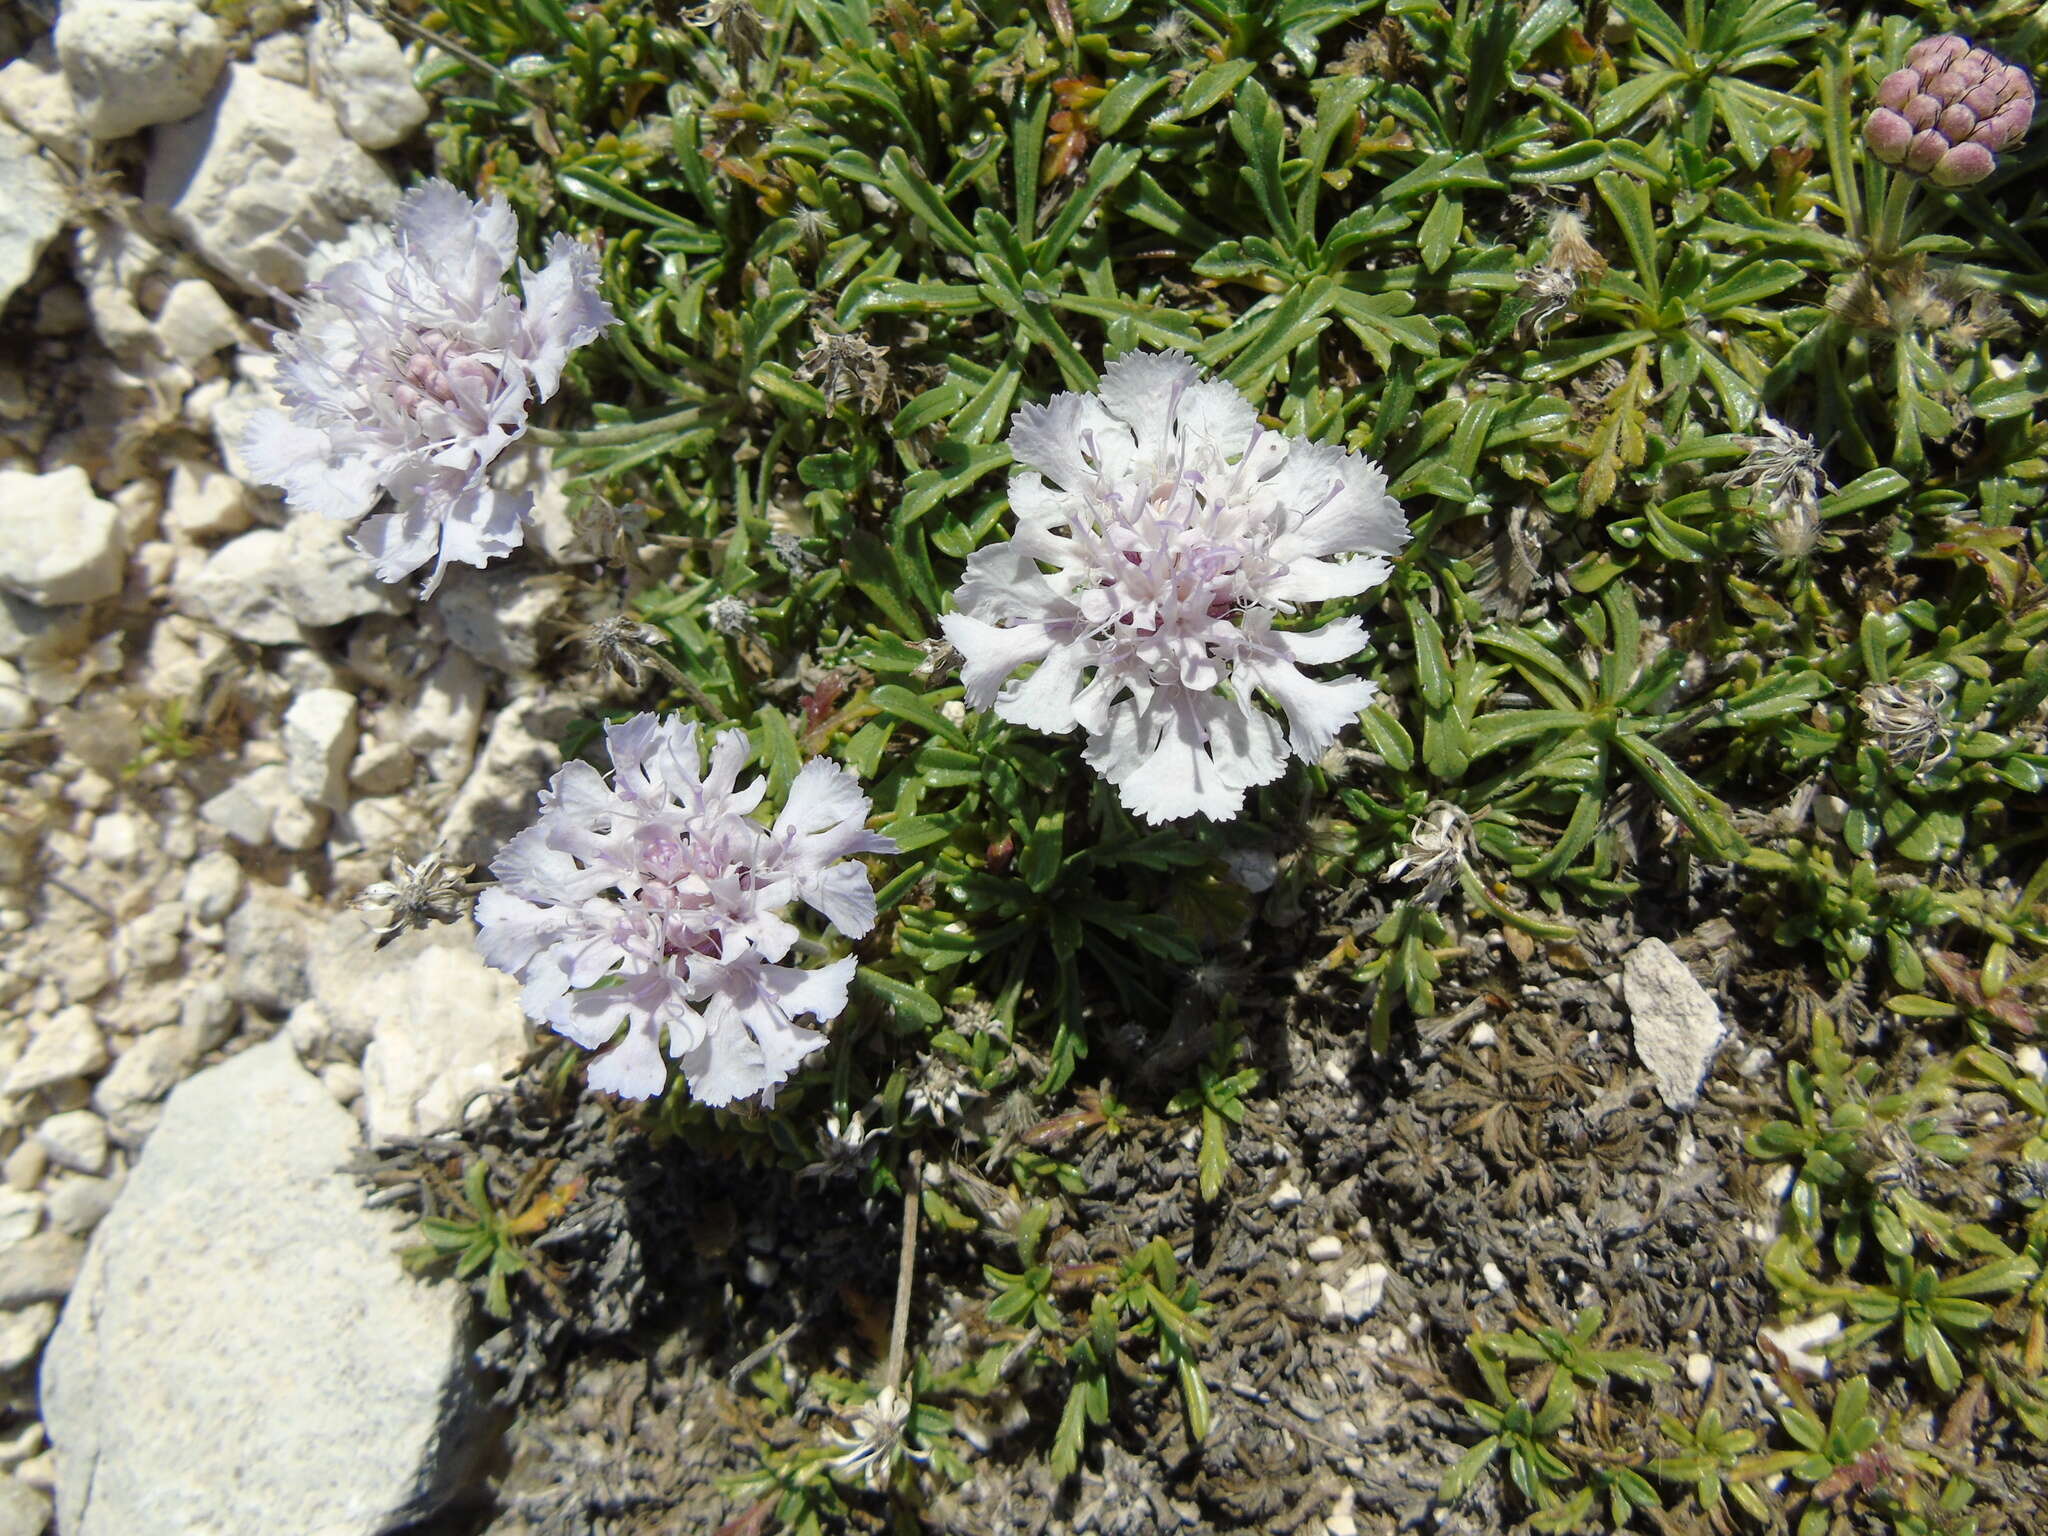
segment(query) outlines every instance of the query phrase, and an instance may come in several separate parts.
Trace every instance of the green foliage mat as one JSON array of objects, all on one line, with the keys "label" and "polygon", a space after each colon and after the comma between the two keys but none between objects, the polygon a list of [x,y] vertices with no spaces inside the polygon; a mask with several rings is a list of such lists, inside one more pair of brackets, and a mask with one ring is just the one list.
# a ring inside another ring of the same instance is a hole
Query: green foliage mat
[{"label": "green foliage mat", "polygon": [[[447,2],[412,14],[474,56],[429,55],[440,173],[514,202],[531,250],[558,229],[597,241],[619,326],[575,364],[555,450],[588,517],[658,534],[673,574],[633,590],[681,709],[747,726],[778,790],[818,752],[856,768],[896,842],[855,998],[830,1047],[765,1118],[661,1107],[646,1123],[711,1150],[799,1170],[828,1111],[889,1128],[850,1156],[865,1191],[891,1210],[916,1149],[944,1174],[922,1196],[926,1261],[955,1274],[988,1342],[940,1371],[913,1344],[911,1448],[870,1488],[816,1434],[777,1441],[732,1497],[793,1529],[916,1527],[910,1511],[981,1470],[955,1409],[1023,1390],[1036,1418],[1004,1454],[1091,1478],[1134,1447],[1134,1400],[1182,1427],[1157,1476],[1187,1477],[1220,1390],[1186,1227],[1063,1258],[1093,1144],[1191,1141],[1182,1217],[1238,1209],[1259,1182],[1233,1160],[1249,1102],[1285,1095],[1289,1028],[1345,1045],[1372,1094],[1332,1113],[1370,1117],[1421,1040],[1544,991],[1637,931],[1673,935],[1720,916],[1746,958],[1765,1075],[1711,1086],[1757,1179],[1793,1168],[1766,1271],[1782,1317],[1839,1316],[1836,1376],[1723,1410],[1670,1383],[1684,1346],[1639,1316],[1646,1352],[1608,1342],[1596,1307],[1436,1341],[1456,1421],[1442,1495],[1542,1529],[1966,1532],[2024,1514],[1971,1492],[2047,1429],[2040,1057],[2017,1055],[2039,1018],[2048,926],[2048,599],[2043,534],[2048,131],[1961,192],[1896,179],[1862,150],[1860,114],[1912,41],[1948,27],[2038,70],[2048,26],[2031,3],[1830,13],[1793,0],[1193,4],[1087,0],[671,5]],[[1005,430],[1020,403],[1093,386],[1108,357],[1178,347],[1259,401],[1269,423],[1382,461],[1417,534],[1388,586],[1319,615],[1364,614],[1385,699],[1328,758],[1257,794],[1240,823],[1137,826],[1079,761],[1079,747],[969,713],[933,637],[965,557],[1007,526]],[[1428,892],[1390,871],[1430,816],[1443,836]],[[840,1416],[873,1394],[872,1370],[816,1357]],[[1645,1441],[1602,1449],[1614,1401],[1635,1403]],[[1278,881],[1253,896],[1231,871],[1269,855]],[[445,1240],[506,1283],[459,1223]],[[796,1411],[771,1360],[764,1411]],[[744,624],[712,626],[717,598],[745,604]]]}]

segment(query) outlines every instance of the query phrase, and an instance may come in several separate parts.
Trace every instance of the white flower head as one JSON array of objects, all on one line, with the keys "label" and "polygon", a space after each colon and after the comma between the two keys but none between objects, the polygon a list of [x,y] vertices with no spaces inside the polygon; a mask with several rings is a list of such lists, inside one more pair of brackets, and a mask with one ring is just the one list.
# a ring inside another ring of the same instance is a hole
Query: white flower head
[{"label": "white flower head", "polygon": [[445,182],[433,180],[402,198],[393,230],[355,238],[298,303],[299,329],[278,336],[279,386],[285,410],[260,412],[247,428],[243,450],[260,479],[283,488],[291,507],[356,523],[390,496],[391,508],[361,523],[351,541],[374,561],[379,579],[396,582],[428,566],[422,596],[436,589],[450,560],[480,566],[519,547],[531,497],[498,491],[488,478],[491,465],[525,431],[530,405],[553,396],[569,353],[597,336],[616,318],[597,293],[598,271],[592,251],[564,234],[553,236],[539,272],[519,263],[521,294],[502,281],[517,256],[517,221],[502,197],[475,202]]},{"label": "white flower head", "polygon": [[[1108,366],[1097,394],[1065,393],[1019,412],[1008,441],[1021,466],[1009,485],[1015,536],[973,554],[943,632],[961,654],[968,704],[1043,733],[1085,732],[1087,762],[1117,788],[1124,806],[1152,824],[1200,813],[1221,821],[1239,814],[1246,790],[1280,778],[1289,752],[1315,762],[1379,691],[1364,679],[1311,680],[1300,666],[1345,660],[1367,644],[1361,621],[1350,616],[1309,631],[1280,631],[1274,621],[1323,600],[1355,596],[1384,581],[1409,531],[1379,469],[1359,454],[1263,430],[1253,404],[1226,382],[1207,380],[1184,354],[1129,353]],[[1255,702],[1262,694],[1280,709],[1287,727]]]},{"label": "white flower head", "polygon": [[487,963],[521,980],[523,1010],[588,1049],[605,1048],[588,1073],[592,1087],[634,1098],[654,1097],[669,1081],[663,1040],[698,1102],[720,1106],[761,1094],[763,1102],[827,1037],[797,1019],[826,1024],[843,1010],[856,966],[851,956],[811,969],[784,963],[801,935],[783,914],[800,901],[848,939],[865,936],[877,910],[867,871],[853,855],[895,851],[892,840],[865,830],[870,803],[850,771],[820,758],[804,765],[772,825],[756,817],[767,783],[737,784],[750,752],[746,733],[727,729],[714,739],[704,768],[695,723],[644,714],[606,729],[615,774],[609,782],[589,763],[568,763],[541,794],[539,818],[503,848],[491,867],[501,882],[478,899],[479,948]]}]

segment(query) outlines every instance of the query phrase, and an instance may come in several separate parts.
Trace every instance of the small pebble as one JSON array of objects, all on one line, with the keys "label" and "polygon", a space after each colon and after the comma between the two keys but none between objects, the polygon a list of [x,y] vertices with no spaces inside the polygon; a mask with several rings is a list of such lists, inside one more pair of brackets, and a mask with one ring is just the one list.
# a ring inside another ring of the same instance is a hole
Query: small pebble
[{"label": "small pebble", "polygon": [[2019,1070],[2038,1080],[2048,1079],[2048,1059],[2038,1047],[2031,1045],[2022,1045],[2014,1051],[2014,1061]]},{"label": "small pebble", "polygon": [[1494,1262],[1488,1261],[1482,1265],[1481,1275],[1488,1288],[1496,1293],[1506,1288],[1507,1283],[1506,1276]]},{"label": "small pebble", "polygon": [[45,1149],[32,1138],[22,1142],[6,1159],[4,1165],[4,1180],[11,1189],[24,1192],[33,1190],[40,1184],[48,1166],[48,1155]]},{"label": "small pebble", "polygon": [[1323,1234],[1310,1239],[1305,1248],[1305,1255],[1310,1261],[1324,1262],[1340,1258],[1344,1251],[1344,1244],[1341,1238],[1333,1234]]},{"label": "small pebble", "polygon": [[1270,1192],[1267,1202],[1270,1208],[1276,1211],[1285,1211],[1301,1205],[1304,1198],[1300,1189],[1291,1179],[1284,1179]]},{"label": "small pebble", "polygon": [[361,1095],[363,1088],[363,1075],[360,1068],[353,1062],[342,1061],[332,1063],[322,1068],[319,1074],[321,1081],[338,1103],[346,1107],[354,1104]]},{"label": "small pebble", "polygon": [[1696,1352],[1687,1356],[1684,1367],[1686,1376],[1689,1382],[1697,1387],[1705,1387],[1713,1376],[1714,1366],[1709,1356]]}]

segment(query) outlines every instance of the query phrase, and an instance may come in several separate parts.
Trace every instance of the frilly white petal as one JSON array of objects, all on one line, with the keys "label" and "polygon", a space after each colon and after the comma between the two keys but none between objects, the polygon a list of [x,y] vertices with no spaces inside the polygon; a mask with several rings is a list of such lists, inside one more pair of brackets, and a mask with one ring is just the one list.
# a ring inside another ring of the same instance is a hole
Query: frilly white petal
[{"label": "frilly white petal", "polygon": [[1290,563],[1284,575],[1266,586],[1267,595],[1275,603],[1311,603],[1358,595],[1384,583],[1392,573],[1391,561],[1379,556],[1356,556],[1342,561],[1298,559]]},{"label": "frilly white petal", "polygon": [[1076,728],[1075,702],[1083,688],[1083,672],[1092,664],[1093,656],[1079,643],[1053,647],[1028,678],[1005,687],[996,701],[996,714],[1006,721],[1049,734],[1061,734]]},{"label": "frilly white petal", "polygon": [[617,319],[610,307],[599,295],[599,271],[595,255],[587,246],[563,233],[550,238],[547,264],[536,273],[521,265],[522,287],[525,295],[523,343],[539,399],[546,400],[554,394],[569,353],[597,336]]},{"label": "frilly white petal", "polygon": [[1248,681],[1279,704],[1288,722],[1289,744],[1298,757],[1313,762],[1329,749],[1339,732],[1355,722],[1358,716],[1380,693],[1374,683],[1350,678],[1326,683],[1306,678],[1291,661],[1277,660],[1244,661],[1237,669],[1240,681]]},{"label": "frilly white petal", "polygon": [[1017,461],[1039,472],[1056,487],[1071,492],[1080,492],[1107,479],[1116,479],[1127,473],[1135,452],[1135,440],[1130,427],[1113,416],[1094,395],[1065,393],[1054,396],[1045,406],[1027,405],[1020,408],[1007,440]]},{"label": "frilly white petal", "polygon": [[1053,649],[1053,639],[1042,626],[1024,624],[1000,627],[959,612],[942,616],[940,625],[946,638],[963,657],[962,677],[969,707],[986,710],[994,703],[1001,684],[1020,667],[1044,658]]},{"label": "frilly white petal", "polygon": [[630,1099],[648,1099],[660,1095],[667,1083],[668,1065],[655,1038],[655,1028],[651,1022],[635,1020],[617,1044],[595,1056],[588,1066],[587,1080],[591,1088]]},{"label": "frilly white petal", "polygon": [[383,494],[372,462],[338,453],[328,432],[299,425],[280,410],[258,412],[247,425],[240,445],[243,457],[258,480],[284,489],[287,502],[295,511],[312,512],[339,520],[353,521],[371,510]]},{"label": "frilly white petal", "polygon": [[496,296],[501,278],[513,263],[517,247],[517,220],[504,197],[495,195],[476,203],[445,181],[436,179],[410,190],[400,201],[394,222],[401,245],[429,267],[446,292],[473,313]]}]

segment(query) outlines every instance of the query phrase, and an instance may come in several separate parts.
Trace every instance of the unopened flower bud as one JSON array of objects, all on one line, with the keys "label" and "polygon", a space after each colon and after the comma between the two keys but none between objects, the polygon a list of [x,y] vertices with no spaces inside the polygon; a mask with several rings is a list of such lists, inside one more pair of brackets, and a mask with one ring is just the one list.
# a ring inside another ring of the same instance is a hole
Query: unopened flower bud
[{"label": "unopened flower bud", "polygon": [[1960,187],[1983,181],[1996,167],[1996,154],[2019,143],[2031,125],[2034,105],[2033,85],[2027,72],[1954,35],[1943,35],[1918,42],[1907,54],[1906,66],[1887,75],[1875,91],[1876,104],[1865,123],[1865,142],[1881,162],[1930,177],[1939,186]]},{"label": "unopened flower bud", "polygon": [[1905,169],[1924,174],[1931,172],[1949,147],[1948,141],[1932,128],[1916,133],[1908,146],[1904,159]]},{"label": "unopened flower bud", "polygon": [[1977,143],[1966,143],[1953,147],[1938,161],[1930,174],[1935,184],[1946,187],[1960,187],[1974,184],[1988,178],[1995,168],[1995,158],[1988,149]]}]

